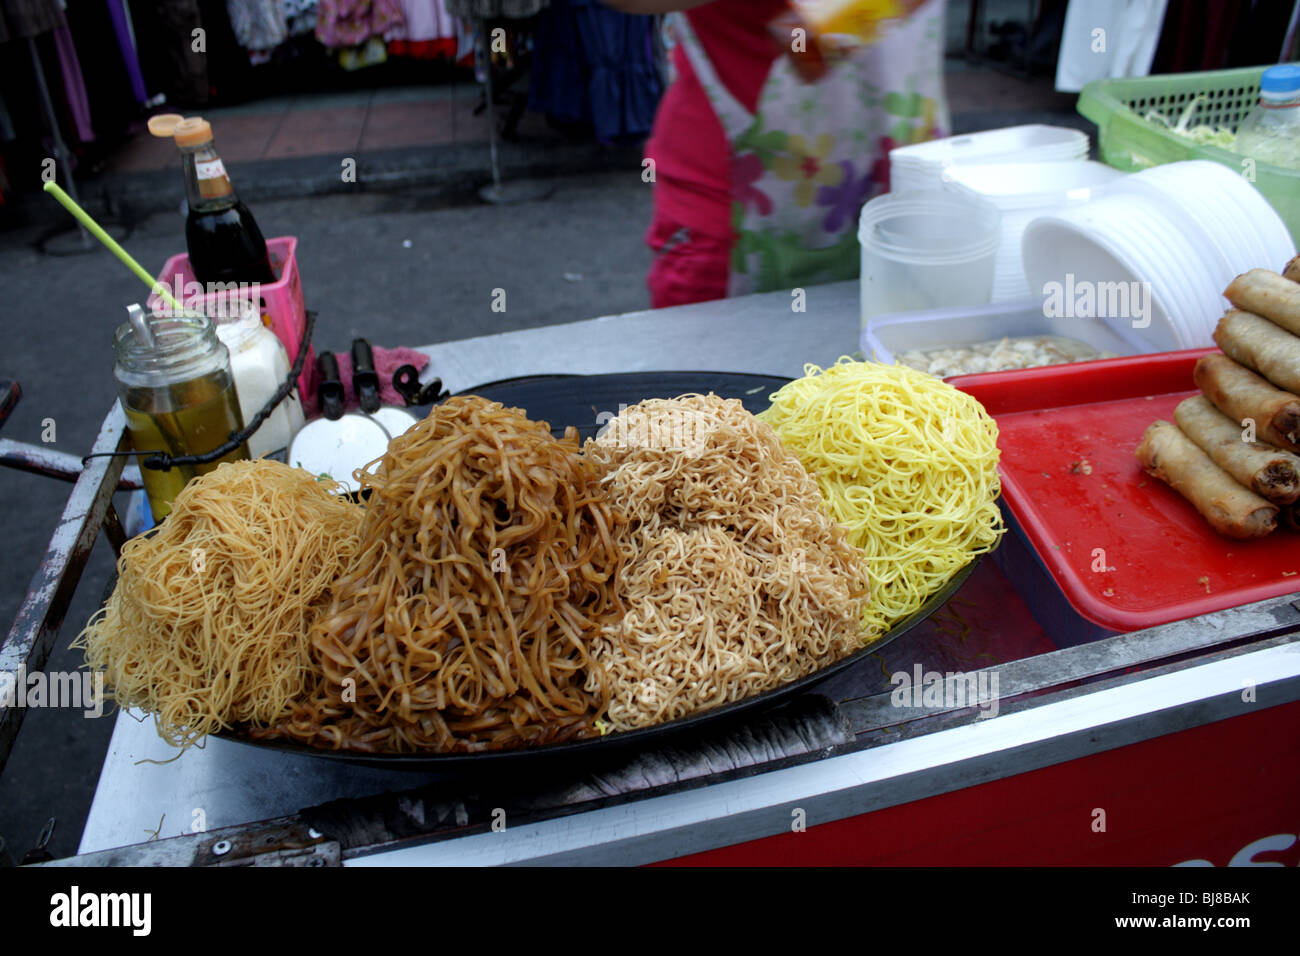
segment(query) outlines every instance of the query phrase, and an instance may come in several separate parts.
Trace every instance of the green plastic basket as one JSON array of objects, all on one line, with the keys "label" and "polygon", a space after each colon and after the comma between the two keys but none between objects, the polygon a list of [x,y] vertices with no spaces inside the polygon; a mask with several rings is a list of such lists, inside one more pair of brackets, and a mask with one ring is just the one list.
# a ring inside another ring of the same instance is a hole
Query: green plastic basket
[{"label": "green plastic basket", "polygon": [[[1184,139],[1147,114],[1157,113],[1174,125],[1194,98],[1202,98],[1190,122],[1231,128],[1234,132],[1257,102],[1261,77],[1265,66],[1201,72],[1124,79],[1103,79],[1088,84],[1081,92],[1076,109],[1099,127],[1099,155],[1106,164],[1125,171],[1135,171],[1170,162],[1197,159],[1212,160],[1249,176],[1253,171],[1254,183],[1283,219],[1296,243],[1300,247],[1300,171],[1254,162],[1229,150]],[[1279,270],[1283,263],[1273,263],[1260,266]]]}]

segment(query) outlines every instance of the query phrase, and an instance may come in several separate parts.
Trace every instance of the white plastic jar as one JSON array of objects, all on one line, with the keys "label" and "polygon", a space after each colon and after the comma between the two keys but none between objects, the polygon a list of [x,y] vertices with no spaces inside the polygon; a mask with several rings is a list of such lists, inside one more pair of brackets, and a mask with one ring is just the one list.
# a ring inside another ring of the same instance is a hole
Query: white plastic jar
[{"label": "white plastic jar", "polygon": [[[245,422],[249,424],[287,377],[290,366],[284,346],[271,330],[264,325],[257,309],[250,305],[230,309],[234,317],[217,319],[216,335],[229,351],[231,368],[241,412]],[[249,456],[255,458],[287,448],[293,437],[305,422],[299,397],[292,391],[274,410],[268,418],[248,439]]]}]

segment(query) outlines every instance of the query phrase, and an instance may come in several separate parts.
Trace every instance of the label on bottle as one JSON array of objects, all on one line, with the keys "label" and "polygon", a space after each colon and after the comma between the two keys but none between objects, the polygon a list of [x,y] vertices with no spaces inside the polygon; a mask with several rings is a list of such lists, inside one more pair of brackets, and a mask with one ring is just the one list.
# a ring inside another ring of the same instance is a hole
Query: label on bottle
[{"label": "label on bottle", "polygon": [[221,159],[219,157],[212,160],[196,162],[195,166],[198,179],[203,180],[209,179],[228,178]]},{"label": "label on bottle", "polygon": [[195,170],[200,196],[205,199],[218,198],[232,193],[233,189],[221,159],[218,157],[211,160],[195,162]]}]

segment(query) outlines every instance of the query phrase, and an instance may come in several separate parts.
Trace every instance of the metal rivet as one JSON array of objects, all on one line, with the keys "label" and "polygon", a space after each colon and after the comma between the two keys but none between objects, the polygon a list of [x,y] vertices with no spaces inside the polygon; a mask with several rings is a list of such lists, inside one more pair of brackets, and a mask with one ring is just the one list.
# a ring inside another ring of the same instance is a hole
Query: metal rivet
[{"label": "metal rivet", "polygon": [[213,845],[212,852],[218,856],[224,855],[232,849],[232,845],[230,841],[226,840],[222,840]]}]

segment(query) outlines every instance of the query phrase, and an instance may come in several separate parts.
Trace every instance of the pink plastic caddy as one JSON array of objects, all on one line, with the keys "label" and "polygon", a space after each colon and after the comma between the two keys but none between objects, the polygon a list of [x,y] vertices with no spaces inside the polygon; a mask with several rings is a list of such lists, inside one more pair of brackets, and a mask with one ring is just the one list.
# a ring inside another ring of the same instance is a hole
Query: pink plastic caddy
[{"label": "pink plastic caddy", "polygon": [[[296,237],[269,238],[267,244],[273,267],[279,276],[277,282],[259,287],[261,313],[273,331],[285,346],[290,362],[295,361],[305,326],[305,304],[296,259]],[[167,260],[158,279],[183,305],[192,305],[200,298],[196,293],[197,280],[190,266],[188,255],[179,254]],[[310,348],[298,381],[300,398],[306,400],[314,386],[315,364],[314,350]],[[201,297],[204,307],[240,296],[238,289],[204,293]],[[152,310],[159,299],[151,295],[147,303]]]}]

